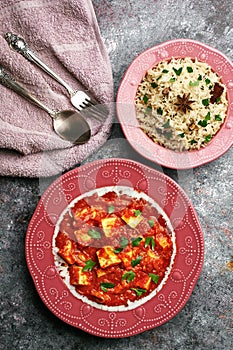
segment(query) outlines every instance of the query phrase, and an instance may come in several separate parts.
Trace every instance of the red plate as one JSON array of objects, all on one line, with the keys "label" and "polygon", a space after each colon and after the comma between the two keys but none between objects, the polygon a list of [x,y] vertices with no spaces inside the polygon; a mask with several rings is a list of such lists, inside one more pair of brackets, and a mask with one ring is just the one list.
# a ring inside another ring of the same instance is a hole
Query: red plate
[{"label": "red plate", "polygon": [[[131,336],[158,326],[166,322],[176,315],[184,306],[191,294],[202,268],[204,257],[204,243],[202,230],[193,206],[185,193],[175,182],[165,175],[139,163],[124,159],[109,159],[98,161],[85,165],[66,173],[50,185],[41,198],[29,225],[26,236],[26,258],[28,267],[38,292],[45,305],[58,317],[67,323],[97,336],[114,338]],[[168,216],[175,232],[176,244],[176,254],[174,263],[165,285],[158,292],[153,298],[141,305],[131,310],[123,311],[111,311],[98,309],[76,298],[65,284],[56,268],[52,248],[54,232],[57,221],[70,202],[82,194],[105,186],[127,186],[138,191],[142,191],[155,200]]]},{"label": "red plate", "polygon": [[[214,160],[224,154],[233,144],[233,64],[227,57],[215,49],[196,41],[185,39],[177,39],[169,41],[148,49],[135,58],[127,70],[118,90],[117,99],[117,114],[126,138],[134,149],[139,153],[151,161],[170,168],[179,169],[187,169],[199,166]],[[177,58],[186,58],[184,57],[196,58],[200,61],[208,63],[221,78],[222,82],[226,85],[228,101],[229,105],[226,118],[224,123],[219,131],[206,146],[198,150],[194,150],[187,152],[176,152],[165,148],[152,141],[140,128],[136,116],[134,105],[134,101],[138,86],[148,70],[157,64],[162,61],[171,59],[172,57]]]}]

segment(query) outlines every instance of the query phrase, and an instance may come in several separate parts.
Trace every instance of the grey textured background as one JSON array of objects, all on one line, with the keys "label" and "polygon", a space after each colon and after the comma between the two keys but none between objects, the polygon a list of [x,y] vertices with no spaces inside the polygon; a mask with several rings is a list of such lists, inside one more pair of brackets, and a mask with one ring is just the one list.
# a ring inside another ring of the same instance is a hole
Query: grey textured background
[{"label": "grey textured background", "polygon": [[[165,172],[179,183],[190,196],[198,215],[203,228],[205,239],[205,260],[202,273],[189,300],[180,313],[167,323],[159,327],[136,336],[123,339],[103,339],[87,334],[64,323],[53,315],[44,305],[35,289],[25,263],[24,242],[27,226],[37,204],[40,195],[53,179],[46,180],[0,177],[0,205],[1,209],[0,238],[0,349],[35,350],[45,349],[90,350],[111,350],[115,349],[130,350],[136,349],[155,350],[229,350],[233,348],[233,272],[228,269],[227,264],[233,257],[233,218],[232,214],[233,194],[233,176],[232,149],[215,161],[190,171],[175,171],[161,168],[148,162],[134,152],[124,138],[117,120],[113,126],[111,138],[106,144],[86,161],[110,157],[120,157],[134,159]],[[189,38],[199,40],[220,50],[232,60],[233,56],[233,8],[232,0],[195,0],[160,0],[156,1],[142,0],[94,0],[93,2],[102,35],[111,59],[116,92],[127,67],[141,51],[164,41],[176,38]]]}]

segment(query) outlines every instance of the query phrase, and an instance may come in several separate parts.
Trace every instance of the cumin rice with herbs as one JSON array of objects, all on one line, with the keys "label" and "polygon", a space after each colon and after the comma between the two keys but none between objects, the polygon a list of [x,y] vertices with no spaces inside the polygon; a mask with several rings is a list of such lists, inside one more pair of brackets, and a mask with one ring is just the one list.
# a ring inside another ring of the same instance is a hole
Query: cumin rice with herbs
[{"label": "cumin rice with herbs", "polygon": [[180,151],[198,149],[207,145],[220,128],[223,123],[226,116],[228,106],[226,88],[217,73],[213,72],[211,68],[208,64],[189,58],[173,58],[169,61],[164,61],[152,68],[148,70],[138,88],[135,100],[137,119],[142,130],[156,143],[172,150]]}]

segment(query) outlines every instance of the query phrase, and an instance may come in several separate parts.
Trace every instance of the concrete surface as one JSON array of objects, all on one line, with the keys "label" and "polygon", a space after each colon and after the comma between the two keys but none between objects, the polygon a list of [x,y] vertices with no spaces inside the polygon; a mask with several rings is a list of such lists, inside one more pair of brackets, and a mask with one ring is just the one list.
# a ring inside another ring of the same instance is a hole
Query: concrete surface
[{"label": "concrete surface", "polygon": [[[205,239],[205,260],[202,273],[188,302],[179,314],[167,323],[159,327],[136,336],[123,339],[103,339],[92,336],[66,324],[54,316],[44,305],[36,291],[26,266],[24,250],[24,242],[27,226],[37,204],[40,195],[53,179],[0,178],[0,205],[1,209],[0,238],[0,350],[39,350],[43,349],[92,350],[132,350],[136,349],[153,350],[227,350],[233,349],[233,271],[229,269],[228,263],[233,259],[233,217],[232,213],[233,195],[233,175],[232,148],[220,158],[213,162],[190,171],[177,171],[161,168],[148,162],[134,152],[124,138],[117,121],[113,126],[111,138],[102,148],[85,161],[111,157],[120,157],[134,159],[165,172],[179,183],[191,198],[203,228]],[[127,67],[137,54],[149,47],[174,38],[189,38],[199,40],[220,50],[232,60],[233,56],[233,9],[231,0],[196,0],[160,0],[156,1],[142,0],[94,0],[93,2],[103,38],[108,49],[112,64],[116,91]]]}]

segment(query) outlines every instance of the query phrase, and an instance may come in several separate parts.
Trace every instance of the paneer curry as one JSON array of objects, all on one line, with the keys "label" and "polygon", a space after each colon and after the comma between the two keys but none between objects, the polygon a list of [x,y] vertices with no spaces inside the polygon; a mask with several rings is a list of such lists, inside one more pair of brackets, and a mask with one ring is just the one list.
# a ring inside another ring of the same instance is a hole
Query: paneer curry
[{"label": "paneer curry", "polygon": [[148,295],[161,283],[171,262],[173,251],[173,244],[170,230],[165,219],[150,202],[143,198],[136,198],[124,193],[118,193],[114,191],[109,191],[101,195],[94,193],[80,199],[65,212],[60,222],[55,241],[56,250],[59,257],[69,274],[69,282],[75,289],[78,294],[84,296],[93,302],[108,306],[127,305]]}]

